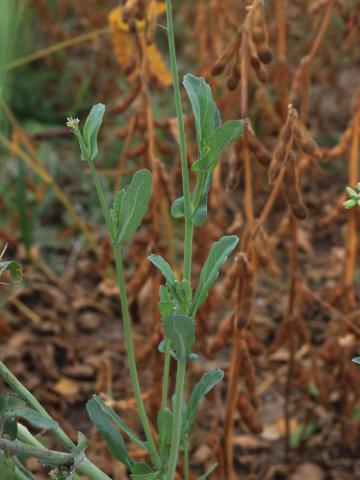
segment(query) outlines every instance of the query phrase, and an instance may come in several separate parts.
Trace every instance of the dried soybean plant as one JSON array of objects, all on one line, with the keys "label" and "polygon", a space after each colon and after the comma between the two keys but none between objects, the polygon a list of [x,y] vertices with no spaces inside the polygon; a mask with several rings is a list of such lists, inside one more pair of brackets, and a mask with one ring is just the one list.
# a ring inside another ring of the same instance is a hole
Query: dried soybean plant
[{"label": "dried soybean plant", "polygon": [[[231,190],[236,188],[240,179],[240,168],[243,167],[244,183],[244,203],[247,222],[241,227],[244,232],[240,246],[241,254],[228,272],[224,285],[224,295],[229,297],[234,289],[237,298],[235,311],[229,313],[220,326],[219,333],[209,342],[208,353],[213,355],[221,349],[229,338],[233,338],[224,436],[225,450],[225,465],[222,475],[234,479],[233,466],[232,427],[238,390],[238,379],[241,372],[237,364],[240,354],[245,348],[240,336],[254,337],[254,330],[251,326],[251,307],[257,270],[261,266],[271,277],[280,273],[270,251],[271,242],[265,230],[265,223],[278,196],[282,191],[289,211],[284,217],[292,233],[290,256],[291,282],[287,319],[281,332],[289,332],[288,321],[309,346],[309,331],[296,307],[300,296],[299,274],[297,270],[297,220],[303,220],[308,214],[302,196],[300,178],[309,162],[317,169],[316,160],[322,159],[322,153],[305,126],[308,107],[309,72],[311,64],[319,49],[333,9],[333,2],[328,2],[321,22],[308,56],[304,58],[293,80],[293,86],[287,94],[289,75],[282,77],[279,73],[275,87],[284,104],[284,98],[295,101],[301,93],[300,118],[292,104],[288,106],[287,117],[272,155],[255,136],[249,120],[245,121],[245,133],[241,141],[236,144],[226,186]],[[252,70],[259,81],[266,81],[265,69],[272,56],[268,44],[268,37],[262,2],[255,1],[248,8],[246,19],[238,29],[233,41],[229,43],[212,68],[212,75],[227,75],[227,86],[232,92],[239,86],[241,117],[248,118],[249,74]],[[254,214],[252,184],[253,174],[258,173],[249,162],[249,154],[253,155],[263,167],[269,167],[268,174],[271,192],[257,219]],[[286,40],[284,3],[280,0],[276,4],[279,24],[278,39],[278,61],[277,70],[286,68]],[[290,360],[285,391],[286,445],[289,444],[290,413],[289,409],[290,379],[293,373],[295,348],[294,340],[286,334],[281,341],[290,341]],[[240,413],[244,423],[249,426],[249,410],[244,414],[245,403],[241,392]],[[267,102],[264,107],[279,126],[279,113]],[[248,390],[250,404],[251,381],[244,379],[244,385]],[[254,431],[260,431],[252,409]],[[237,325],[244,329],[237,337]],[[248,284],[246,288],[244,279],[248,276]],[[280,115],[286,110],[282,107],[279,111]],[[307,80],[301,85],[299,78]],[[252,396],[253,408],[257,405]],[[302,85],[306,85],[305,90],[301,92]]]}]

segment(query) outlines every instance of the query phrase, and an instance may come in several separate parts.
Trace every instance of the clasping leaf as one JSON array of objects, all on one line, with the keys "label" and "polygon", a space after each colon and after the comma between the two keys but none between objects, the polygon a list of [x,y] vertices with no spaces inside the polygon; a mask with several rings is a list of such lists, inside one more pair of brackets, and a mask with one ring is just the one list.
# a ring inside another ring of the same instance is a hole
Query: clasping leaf
[{"label": "clasping leaf", "polygon": [[163,321],[163,325],[166,336],[170,339],[172,345],[176,352],[176,359],[183,362],[191,359],[191,348],[195,341],[195,327],[194,320],[190,317],[183,315],[173,315],[165,318]]}]

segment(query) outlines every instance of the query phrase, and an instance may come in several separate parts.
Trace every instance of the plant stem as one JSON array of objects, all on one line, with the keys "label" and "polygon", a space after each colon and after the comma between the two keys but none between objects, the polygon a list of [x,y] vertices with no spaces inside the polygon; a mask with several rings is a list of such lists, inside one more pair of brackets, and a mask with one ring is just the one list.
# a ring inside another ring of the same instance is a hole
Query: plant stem
[{"label": "plant stem", "polygon": [[[177,67],[171,0],[166,0],[167,34],[172,76],[176,110],[178,124],[182,178],[184,201],[185,230],[184,249],[183,278],[191,283],[192,250],[193,232],[191,198],[189,176],[187,162],[187,157],[185,133],[185,129],[181,102],[181,98]],[[178,458],[178,454],[180,443],[182,412],[183,396],[186,366],[186,362],[178,361],[176,378],[175,401],[173,416],[173,420],[172,437],[167,480],[173,480],[175,475]]]},{"label": "plant stem", "polygon": [[178,361],[177,370],[175,395],[174,410],[172,432],[172,438],[170,454],[169,459],[169,466],[168,471],[167,480],[173,480],[175,476],[176,468],[178,460],[178,455],[180,442],[181,430],[182,418],[183,394],[185,378],[186,365],[186,361]]},{"label": "plant stem", "polygon": [[70,453],[59,452],[42,448],[38,448],[30,446],[17,440],[13,441],[6,439],[0,437],[0,449],[5,450],[9,450],[18,454],[23,454],[43,460],[47,460],[56,465],[63,465],[72,463],[74,461],[75,455]]},{"label": "plant stem", "polygon": [[114,240],[114,229],[109,209],[108,209],[104,193],[101,185],[100,180],[96,171],[93,161],[88,161],[88,163],[92,176],[93,181],[97,192],[98,197],[108,230],[112,241]]},{"label": "plant stem", "polygon": [[167,406],[168,387],[169,383],[169,376],[171,357],[170,351],[171,349],[171,343],[170,341],[166,336],[165,341],[165,347],[164,368],[163,373],[162,390],[162,394],[161,409],[164,410]]},{"label": "plant stem", "polygon": [[[129,366],[130,376],[138,411],[150,452],[152,460],[158,468],[160,465],[160,459],[151,430],[150,424],[146,412],[142,397],[138,375],[132,335],[132,330],[124,275],[121,250],[120,245],[113,245],[113,249],[115,258],[116,271],[116,275],[120,293],[120,300],[124,330],[124,334],[128,365]],[[97,173],[92,161],[88,161],[94,183],[105,219],[108,230],[112,241],[114,241],[115,235],[114,227],[109,210],[107,206],[105,196]]]},{"label": "plant stem", "polygon": [[[0,361],[0,377],[22,398],[33,408],[47,418],[53,420],[52,418],[37,400],[21,383],[10,371],[4,364],[4,363]],[[87,458],[81,463],[77,469],[78,470],[86,475],[92,480],[111,480],[111,478],[103,472],[89,460]],[[60,427],[51,430],[51,432],[66,449],[73,450],[76,446],[67,435]]]},{"label": "plant stem", "polygon": [[191,278],[192,243],[193,231],[193,227],[191,219],[192,212],[190,186],[187,162],[187,156],[185,134],[185,129],[181,101],[180,89],[178,76],[173,25],[172,14],[171,0],[166,0],[167,34],[169,49],[171,69],[172,76],[176,110],[178,125],[181,162],[182,179],[184,199],[185,229],[184,262],[184,270],[183,277],[190,282]]},{"label": "plant stem", "polygon": [[117,279],[120,291],[120,298],[124,331],[124,335],[126,347],[128,364],[130,373],[130,377],[139,414],[151,454],[152,460],[158,468],[160,465],[160,459],[151,430],[150,425],[142,398],[140,385],[138,377],[131,327],[131,323],[127,298],[124,274],[123,270],[121,248],[116,245],[114,249]]}]

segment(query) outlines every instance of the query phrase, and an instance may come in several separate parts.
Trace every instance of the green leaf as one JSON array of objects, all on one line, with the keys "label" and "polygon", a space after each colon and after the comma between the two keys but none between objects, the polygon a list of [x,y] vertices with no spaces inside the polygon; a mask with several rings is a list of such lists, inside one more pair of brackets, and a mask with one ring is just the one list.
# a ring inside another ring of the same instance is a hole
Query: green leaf
[{"label": "green leaf", "polygon": [[42,415],[35,410],[31,408],[25,406],[19,408],[15,410],[16,417],[21,418],[27,421],[33,426],[42,430],[49,430],[57,428],[59,426],[57,422],[53,420]]},{"label": "green leaf", "polygon": [[130,476],[132,480],[155,480],[159,478],[159,472],[157,471],[154,472],[150,466],[145,463],[136,463],[133,468],[132,473]]},{"label": "green leaf", "polygon": [[160,270],[164,277],[168,286],[174,287],[175,286],[176,278],[174,273],[167,261],[163,259],[164,258],[158,255],[152,254],[147,258],[150,260],[151,264],[152,263]]},{"label": "green leaf", "polygon": [[86,149],[85,155],[88,155],[88,157],[82,158],[84,160],[93,160],[96,156],[98,152],[97,141],[98,134],[103,118],[105,111],[105,106],[100,103],[93,106],[86,120],[83,130],[83,139]]},{"label": "green leaf", "polygon": [[187,73],[184,77],[183,84],[186,90],[191,103],[193,113],[195,120],[195,124],[197,137],[197,141],[199,149],[199,157],[205,153],[201,151],[203,140],[207,140],[214,132],[221,122],[220,121],[220,115],[212,96],[211,88],[202,77],[197,77]]},{"label": "green leaf", "polygon": [[86,405],[87,411],[91,421],[95,425],[97,430],[107,443],[112,456],[125,465],[128,469],[132,470],[134,464],[133,463],[128,454],[126,446],[122,436],[119,432],[113,425],[107,414],[102,409],[94,398],[91,398]]},{"label": "green leaf", "polygon": [[117,191],[114,198],[113,207],[110,211],[114,226],[117,231],[120,226],[119,223],[120,219],[121,205],[122,207],[123,199],[125,194],[125,190],[120,190],[122,191]]},{"label": "green leaf", "polygon": [[120,416],[112,409],[98,396],[94,394],[91,400],[95,402],[100,410],[105,414],[109,416],[114,423],[122,430],[124,431],[130,440],[131,440],[143,449],[148,450],[146,443],[139,439],[127,426]]},{"label": "green leaf", "polygon": [[12,416],[12,417],[7,418],[4,422],[3,428],[3,432],[9,436],[10,440],[15,440],[17,437],[17,423],[16,418]]},{"label": "green leaf", "polygon": [[204,374],[199,382],[195,386],[191,394],[189,401],[187,405],[183,428],[183,433],[190,433],[193,422],[196,416],[199,409],[201,400],[222,380],[224,376],[224,372],[221,370],[216,368]]},{"label": "green leaf", "polygon": [[209,290],[218,277],[220,269],[223,265],[236,246],[239,240],[237,236],[232,235],[222,237],[219,241],[215,242],[212,247],[209,255],[202,269],[200,276],[199,283],[193,302],[191,310],[191,315],[194,316],[200,305],[204,302],[208,295]]},{"label": "green leaf", "polygon": [[18,478],[15,472],[15,466],[11,459],[7,457],[2,453],[0,453],[0,466],[1,480],[18,480]]},{"label": "green leaf", "polygon": [[22,268],[21,264],[15,261],[7,261],[3,262],[0,262],[0,277],[4,271],[9,271],[11,278],[14,282],[20,282],[22,278]]},{"label": "green leaf", "polygon": [[158,304],[158,308],[162,319],[174,313],[176,309],[176,305],[167,287],[163,285],[160,285],[159,294],[160,298],[160,302]]},{"label": "green leaf", "polygon": [[307,441],[313,434],[316,430],[316,425],[314,422],[310,422],[306,424],[299,424],[298,426],[292,434],[290,440],[290,446],[291,448],[296,449],[299,445],[301,441]]},{"label": "green leaf", "polygon": [[200,200],[198,205],[192,217],[192,222],[194,226],[201,226],[205,221],[207,214],[207,209],[208,195],[211,185],[213,175],[212,172],[207,172],[206,178]]},{"label": "green leaf", "polygon": [[320,392],[316,384],[312,382],[311,381],[308,385],[309,392],[313,397],[318,398],[320,396]]},{"label": "green leaf", "polygon": [[192,297],[192,289],[190,283],[184,279],[180,282],[175,281],[174,291],[176,314],[187,315],[190,305]]},{"label": "green leaf", "polygon": [[350,209],[354,207],[357,203],[356,200],[352,199],[350,199],[346,200],[343,204],[343,207],[346,209]]},{"label": "green leaf", "polygon": [[216,166],[220,155],[228,144],[237,139],[242,135],[244,128],[244,124],[243,120],[230,120],[225,123],[216,130],[211,137],[207,140],[203,155],[192,165],[192,171],[198,172],[202,171],[205,172],[212,171]]},{"label": "green leaf", "polygon": [[[135,173],[130,184],[123,195],[120,192],[120,200],[121,200],[119,208],[120,212],[118,218],[113,218],[114,225],[118,225],[118,229],[115,238],[114,243],[119,243],[122,241],[129,241],[138,227],[148,209],[148,205],[151,197],[152,181],[152,176],[149,170],[143,169]],[[115,212],[117,209],[116,205]]]},{"label": "green leaf", "polygon": [[189,360],[192,345],[195,341],[195,326],[192,318],[184,315],[175,315],[164,318],[163,323],[165,333],[170,340],[176,352],[177,361],[184,361]]},{"label": "green leaf", "polygon": [[180,218],[184,217],[184,197],[182,196],[178,198],[172,203],[171,210],[171,214],[173,218]]},{"label": "green leaf", "polygon": [[[192,222],[194,226],[201,226],[204,222],[206,218],[207,214],[207,207],[208,195],[211,185],[213,175],[212,172],[206,172],[206,179],[204,183],[203,191],[202,191],[199,203],[196,207],[192,217]],[[184,198],[185,197],[181,196],[172,203],[171,210],[171,215],[175,218],[184,218]],[[194,200],[194,191],[191,195],[191,199]]]},{"label": "green leaf", "polygon": [[25,405],[25,403],[16,395],[12,393],[8,394],[6,394],[0,395],[0,416],[1,418],[5,418],[5,416],[12,416],[15,414],[16,410],[17,409]]},{"label": "green leaf", "polygon": [[218,465],[217,463],[212,465],[206,470],[205,474],[204,474],[197,478],[197,480],[206,480],[210,474],[214,472]]},{"label": "green leaf", "polygon": [[166,409],[160,410],[157,421],[158,426],[159,438],[158,440],[160,456],[167,459],[170,452],[171,445],[173,417],[172,413],[169,408],[164,408]]}]

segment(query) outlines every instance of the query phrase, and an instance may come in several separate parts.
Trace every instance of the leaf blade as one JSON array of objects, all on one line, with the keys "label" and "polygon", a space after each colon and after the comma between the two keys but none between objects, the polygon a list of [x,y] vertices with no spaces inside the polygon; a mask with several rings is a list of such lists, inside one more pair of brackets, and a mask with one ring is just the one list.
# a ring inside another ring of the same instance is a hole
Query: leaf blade
[{"label": "leaf blade", "polygon": [[97,402],[92,398],[87,402],[86,407],[90,419],[102,437],[104,438],[113,457],[118,460],[131,470],[133,467],[133,462],[129,457],[125,443],[119,431],[114,426],[108,417],[100,408]]},{"label": "leaf blade", "polygon": [[92,398],[98,405],[101,410],[110,417],[113,422],[121,429],[125,432],[129,439],[145,450],[149,451],[146,443],[139,439],[131,430],[125,423],[119,415],[110,407],[98,396],[94,394]]},{"label": "leaf blade", "polygon": [[98,152],[97,141],[98,133],[102,123],[105,111],[105,107],[102,103],[98,103],[92,107],[90,112],[86,120],[83,130],[83,140],[88,152],[89,156],[89,160],[93,160],[96,156]]},{"label": "leaf blade", "polygon": [[194,420],[199,409],[201,400],[222,380],[224,376],[224,372],[217,368],[216,368],[204,374],[200,380],[195,386],[192,392],[189,400],[187,405],[184,423],[183,428],[184,433],[189,434]]},{"label": "leaf blade", "polygon": [[185,88],[191,104],[193,113],[195,120],[195,125],[199,150],[199,155],[202,155],[201,149],[202,141],[207,139],[212,135],[220,121],[220,117],[219,112],[213,99],[211,89],[203,77],[198,77],[190,74],[186,74],[183,80],[183,84]]},{"label": "leaf blade", "polygon": [[244,128],[244,124],[243,120],[229,120],[219,127],[207,141],[207,152],[192,165],[192,170],[196,172],[204,171],[203,172],[213,171],[217,164],[219,157],[225,148],[233,141],[237,139],[242,135]]},{"label": "leaf blade", "polygon": [[145,169],[141,169],[136,172],[133,177],[129,186],[121,197],[120,213],[117,219],[112,220],[120,226],[116,234],[115,243],[119,243],[122,241],[129,241],[132,237],[142,220],[148,209],[148,204],[151,198],[152,182],[152,176],[149,170]]},{"label": "leaf blade", "polygon": [[158,255],[154,254],[151,254],[148,258],[149,260],[154,266],[158,268],[164,277],[168,286],[173,287],[175,286],[176,278],[174,273],[171,267],[167,261],[162,257]]},{"label": "leaf blade", "polygon": [[191,316],[194,316],[199,307],[208,296],[208,291],[215,282],[219,274],[220,269],[223,265],[238,243],[239,239],[236,235],[231,235],[229,236],[225,236],[213,244],[208,257],[203,267],[200,275],[199,284],[193,300],[192,306],[190,312]]}]

